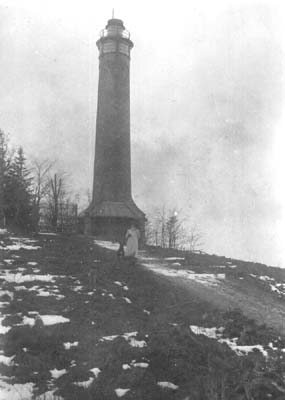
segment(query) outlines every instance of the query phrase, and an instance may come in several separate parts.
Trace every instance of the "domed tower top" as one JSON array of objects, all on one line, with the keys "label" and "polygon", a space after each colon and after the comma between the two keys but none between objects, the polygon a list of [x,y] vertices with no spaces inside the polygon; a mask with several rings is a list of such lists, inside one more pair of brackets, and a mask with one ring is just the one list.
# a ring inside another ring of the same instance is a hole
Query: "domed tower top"
[{"label": "domed tower top", "polygon": [[125,55],[130,56],[130,51],[133,47],[133,43],[130,39],[130,33],[125,28],[122,20],[115,18],[111,18],[113,19],[108,20],[106,27],[100,33],[100,38],[96,43],[99,50],[99,57],[107,53],[120,53]]},{"label": "domed tower top", "polygon": [[109,20],[106,26],[107,36],[119,36],[129,38],[130,36],[129,32],[126,30],[123,24],[123,20],[113,18]]}]

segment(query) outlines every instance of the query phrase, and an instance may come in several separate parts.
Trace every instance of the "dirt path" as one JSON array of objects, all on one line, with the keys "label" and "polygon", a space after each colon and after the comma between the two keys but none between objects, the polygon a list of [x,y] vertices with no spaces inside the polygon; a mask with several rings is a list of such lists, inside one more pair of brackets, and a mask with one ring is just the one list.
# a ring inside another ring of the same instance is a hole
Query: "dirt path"
[{"label": "dirt path", "polygon": [[[260,324],[265,324],[281,334],[285,334],[285,301],[276,297],[274,293],[270,293],[263,290],[247,280],[239,280],[226,276],[225,279],[219,281],[217,285],[209,285],[192,280],[177,276],[165,276],[161,274],[161,278],[166,280],[176,287],[180,287],[189,291],[198,298],[209,303],[222,310],[226,311],[238,308],[242,311],[244,315],[255,320]],[[145,263],[142,267],[150,270],[157,275],[153,268],[149,268]],[[168,269],[165,265],[161,264],[160,267]]]}]

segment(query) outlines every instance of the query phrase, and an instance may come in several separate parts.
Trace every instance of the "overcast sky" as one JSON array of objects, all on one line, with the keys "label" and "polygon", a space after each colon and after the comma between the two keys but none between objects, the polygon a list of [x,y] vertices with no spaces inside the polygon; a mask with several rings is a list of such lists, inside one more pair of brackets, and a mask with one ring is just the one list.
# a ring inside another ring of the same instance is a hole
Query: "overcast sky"
[{"label": "overcast sky", "polygon": [[0,70],[1,82],[0,127],[10,135],[13,144],[23,146],[28,157],[57,159],[60,167],[70,173],[71,186],[86,202],[86,193],[92,182],[95,134],[98,70],[98,52],[96,46],[99,31],[104,28],[115,7],[115,17],[123,19],[134,43],[131,62],[131,120],[133,196],[140,208],[147,212],[154,206],[176,207],[187,219],[189,226],[197,223],[204,234],[204,248],[207,252],[264,262],[285,267],[284,230],[285,193],[284,188],[284,67],[284,30],[282,1],[142,1],[26,1],[0,0]]}]

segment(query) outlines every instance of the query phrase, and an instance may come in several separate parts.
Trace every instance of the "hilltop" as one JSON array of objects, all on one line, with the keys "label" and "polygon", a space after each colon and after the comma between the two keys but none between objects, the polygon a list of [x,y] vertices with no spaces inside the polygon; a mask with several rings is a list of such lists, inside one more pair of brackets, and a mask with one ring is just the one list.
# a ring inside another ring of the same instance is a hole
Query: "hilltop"
[{"label": "hilltop", "polygon": [[0,236],[1,274],[1,309],[0,332],[1,343],[0,362],[1,370],[0,399],[72,399],[137,399],[213,400],[284,399],[285,347],[284,325],[285,301],[285,272],[277,268],[210,255],[153,248],[143,250],[136,264],[117,259],[114,244],[80,236],[43,235],[33,238],[14,237],[4,233]]}]

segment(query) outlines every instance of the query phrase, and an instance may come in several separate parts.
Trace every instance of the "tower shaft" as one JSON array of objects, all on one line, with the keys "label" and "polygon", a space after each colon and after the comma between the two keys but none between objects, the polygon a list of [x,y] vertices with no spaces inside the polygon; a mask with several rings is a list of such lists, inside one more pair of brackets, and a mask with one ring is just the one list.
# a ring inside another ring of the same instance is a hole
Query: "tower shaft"
[{"label": "tower shaft", "polygon": [[131,201],[131,170],[130,147],[130,84],[129,73],[130,65],[129,56],[116,52],[100,55],[99,73],[98,98],[96,132],[95,162],[94,167],[93,198],[94,203],[97,204],[103,201],[121,202],[126,201]]}]

